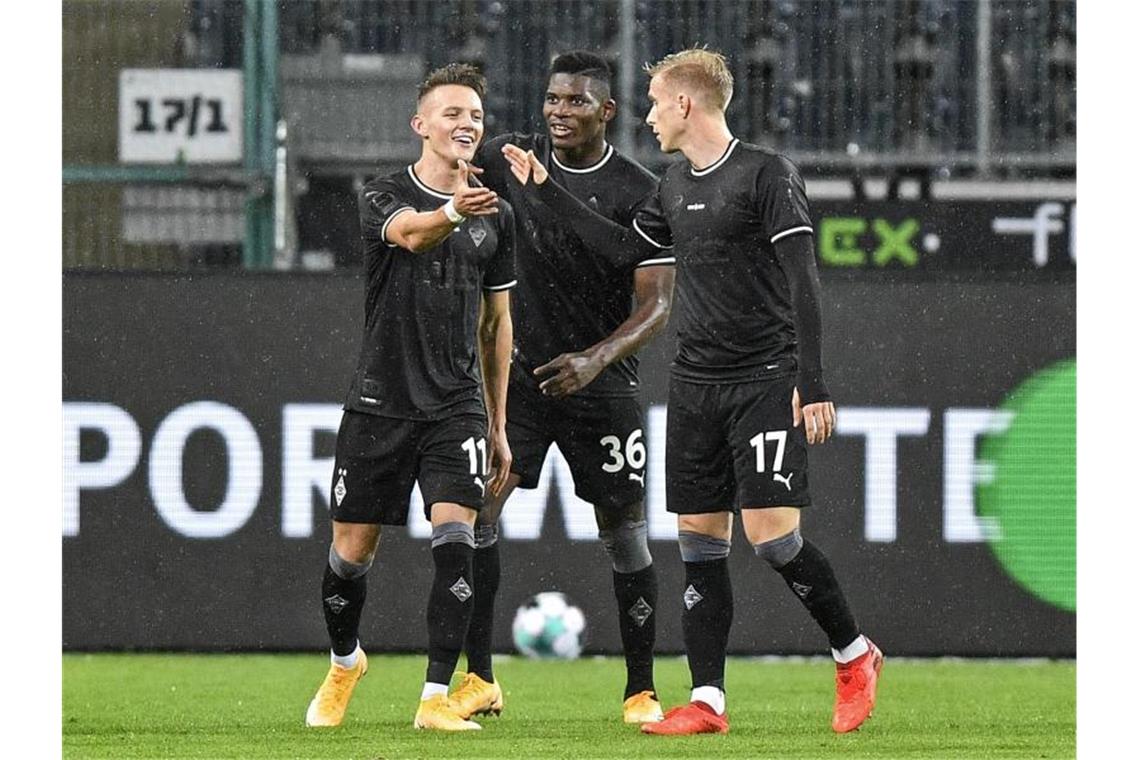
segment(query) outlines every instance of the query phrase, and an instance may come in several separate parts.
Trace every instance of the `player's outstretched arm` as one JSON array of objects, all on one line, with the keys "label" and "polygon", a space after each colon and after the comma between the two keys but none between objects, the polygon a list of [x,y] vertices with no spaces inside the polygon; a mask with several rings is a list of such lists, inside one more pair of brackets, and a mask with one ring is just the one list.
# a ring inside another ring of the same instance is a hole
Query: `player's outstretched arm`
[{"label": "player's outstretched arm", "polygon": [[432,211],[420,212],[409,210],[395,216],[388,225],[385,235],[389,242],[416,253],[424,252],[432,249],[450,235],[453,230],[469,216],[490,216],[498,213],[498,195],[491,190],[483,187],[471,186],[469,178],[480,171],[459,160],[459,178],[454,196],[443,206]]},{"label": "player's outstretched arm", "polygon": [[636,305],[630,316],[605,339],[581,352],[564,353],[533,371],[540,380],[540,389],[544,394],[556,397],[564,396],[577,392],[594,380],[606,366],[635,353],[666,326],[671,308],[675,273],[673,266],[644,266],[635,270],[634,283]]},{"label": "player's outstretched arm", "polygon": [[512,456],[505,431],[507,394],[510,360],[513,342],[513,327],[510,311],[509,291],[485,292],[479,321],[478,334],[488,418],[488,436],[490,447],[488,466],[492,476],[488,484],[489,493],[497,497],[506,484],[512,462]]},{"label": "player's outstretched arm", "polygon": [[835,409],[823,378],[821,354],[822,330],[820,283],[814,255],[813,237],[803,232],[782,238],[774,244],[776,255],[788,280],[792,302],[799,356],[799,375],[792,402],[794,423],[797,427],[803,421],[808,444],[823,443],[831,436],[835,425]]},{"label": "player's outstretched arm", "polygon": [[545,204],[570,225],[586,245],[616,266],[631,266],[649,258],[660,256],[662,251],[671,248],[671,243],[652,240],[634,227],[625,227],[602,215],[576,197],[550,177],[545,167],[532,151],[525,151],[513,144],[503,145],[502,151],[516,179],[531,190],[535,198]]}]

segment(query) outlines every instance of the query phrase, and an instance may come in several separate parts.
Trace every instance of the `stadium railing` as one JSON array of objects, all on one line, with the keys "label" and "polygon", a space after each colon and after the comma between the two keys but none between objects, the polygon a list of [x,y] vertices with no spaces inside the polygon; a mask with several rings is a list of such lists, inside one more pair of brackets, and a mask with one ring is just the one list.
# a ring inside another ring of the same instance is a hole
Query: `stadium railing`
[{"label": "stadium railing", "polygon": [[[579,46],[599,51],[614,63],[619,113],[611,128],[614,142],[654,169],[666,163],[642,122],[647,109],[641,65],[678,49],[701,43],[726,53],[738,84],[728,118],[735,133],[787,153],[813,177],[918,176],[925,182],[971,177],[983,180],[1072,178],[1075,173],[1075,0],[844,0],[822,3],[805,0],[603,0],[599,2],[500,0],[199,0],[122,2],[64,2],[64,267],[180,268],[216,264],[263,268],[295,266],[321,207],[334,207],[336,219],[349,219],[345,205],[363,179],[413,158],[417,145],[406,127],[416,83],[427,70],[452,60],[474,61],[489,75],[487,133],[541,128],[542,75],[554,53]],[[241,164],[219,168],[116,166],[115,84],[118,70],[137,67],[242,69],[245,78],[247,143]]]}]

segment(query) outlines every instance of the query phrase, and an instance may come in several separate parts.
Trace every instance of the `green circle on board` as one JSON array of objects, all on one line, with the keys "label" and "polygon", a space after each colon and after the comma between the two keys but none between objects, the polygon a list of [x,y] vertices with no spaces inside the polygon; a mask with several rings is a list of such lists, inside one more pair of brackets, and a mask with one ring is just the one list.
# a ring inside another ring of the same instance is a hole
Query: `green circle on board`
[{"label": "green circle on board", "polygon": [[1014,390],[1000,408],[1012,414],[1010,426],[1002,433],[986,436],[979,447],[978,459],[993,466],[993,479],[976,488],[977,513],[996,528],[988,538],[993,554],[1009,575],[1035,597],[1066,610],[1076,610],[1076,360],[1065,360],[1038,372]]}]

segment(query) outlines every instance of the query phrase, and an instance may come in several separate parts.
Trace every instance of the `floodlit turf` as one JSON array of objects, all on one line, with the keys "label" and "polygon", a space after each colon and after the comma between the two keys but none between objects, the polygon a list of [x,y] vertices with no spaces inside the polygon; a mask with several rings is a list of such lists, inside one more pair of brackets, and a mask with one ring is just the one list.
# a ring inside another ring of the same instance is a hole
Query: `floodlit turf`
[{"label": "floodlit turf", "polygon": [[[423,657],[374,656],[340,729],[307,729],[303,724],[305,710],[327,667],[327,656],[317,655],[70,655],[63,657],[63,739],[64,757],[139,758],[573,758],[683,757],[688,758],[1054,758],[1075,756],[1075,662],[1046,663],[892,660],[888,654],[875,715],[857,732],[839,737],[829,729],[834,667],[827,661],[766,661],[731,659],[728,668],[730,735],[677,738],[646,736],[620,722],[620,700],[625,671],[619,658],[590,658],[572,662],[539,662],[503,657],[495,670],[506,691],[503,717],[482,719],[483,731],[445,735],[411,728],[425,664]],[[657,660],[657,683],[668,708],[687,698],[688,673],[683,660],[674,656]]]}]

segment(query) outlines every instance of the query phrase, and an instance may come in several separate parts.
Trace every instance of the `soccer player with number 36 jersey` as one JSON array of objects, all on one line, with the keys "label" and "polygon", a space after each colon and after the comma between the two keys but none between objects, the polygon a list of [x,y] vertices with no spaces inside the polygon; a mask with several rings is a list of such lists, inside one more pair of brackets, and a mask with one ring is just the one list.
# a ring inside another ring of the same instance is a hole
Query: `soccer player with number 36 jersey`
[{"label": "soccer player with number 36 jersey", "polygon": [[[556,444],[570,467],[577,496],[593,505],[601,539],[611,561],[617,620],[628,670],[620,714],[626,723],[660,720],[662,712],[653,680],[653,655],[658,607],[656,570],[649,551],[644,506],[646,452],[636,352],[665,326],[671,304],[674,261],[665,232],[643,218],[645,249],[632,245],[594,247],[583,241],[576,228],[579,217],[595,213],[624,226],[636,223],[656,188],[657,178],[606,142],[606,126],[616,113],[607,61],[592,52],[570,51],[553,59],[542,109],[547,128],[545,134],[506,134],[486,142],[477,159],[484,185],[509,198],[515,213],[519,283],[513,294],[516,354],[512,363],[506,428],[514,458],[506,488],[481,511],[476,527],[475,608],[466,644],[468,672],[453,698],[469,715],[502,708],[502,691],[493,674],[491,655],[494,603],[500,575],[497,521],[505,500],[515,487],[535,488],[551,445]],[[556,214],[545,200],[551,192],[567,192],[589,211]]]}]

